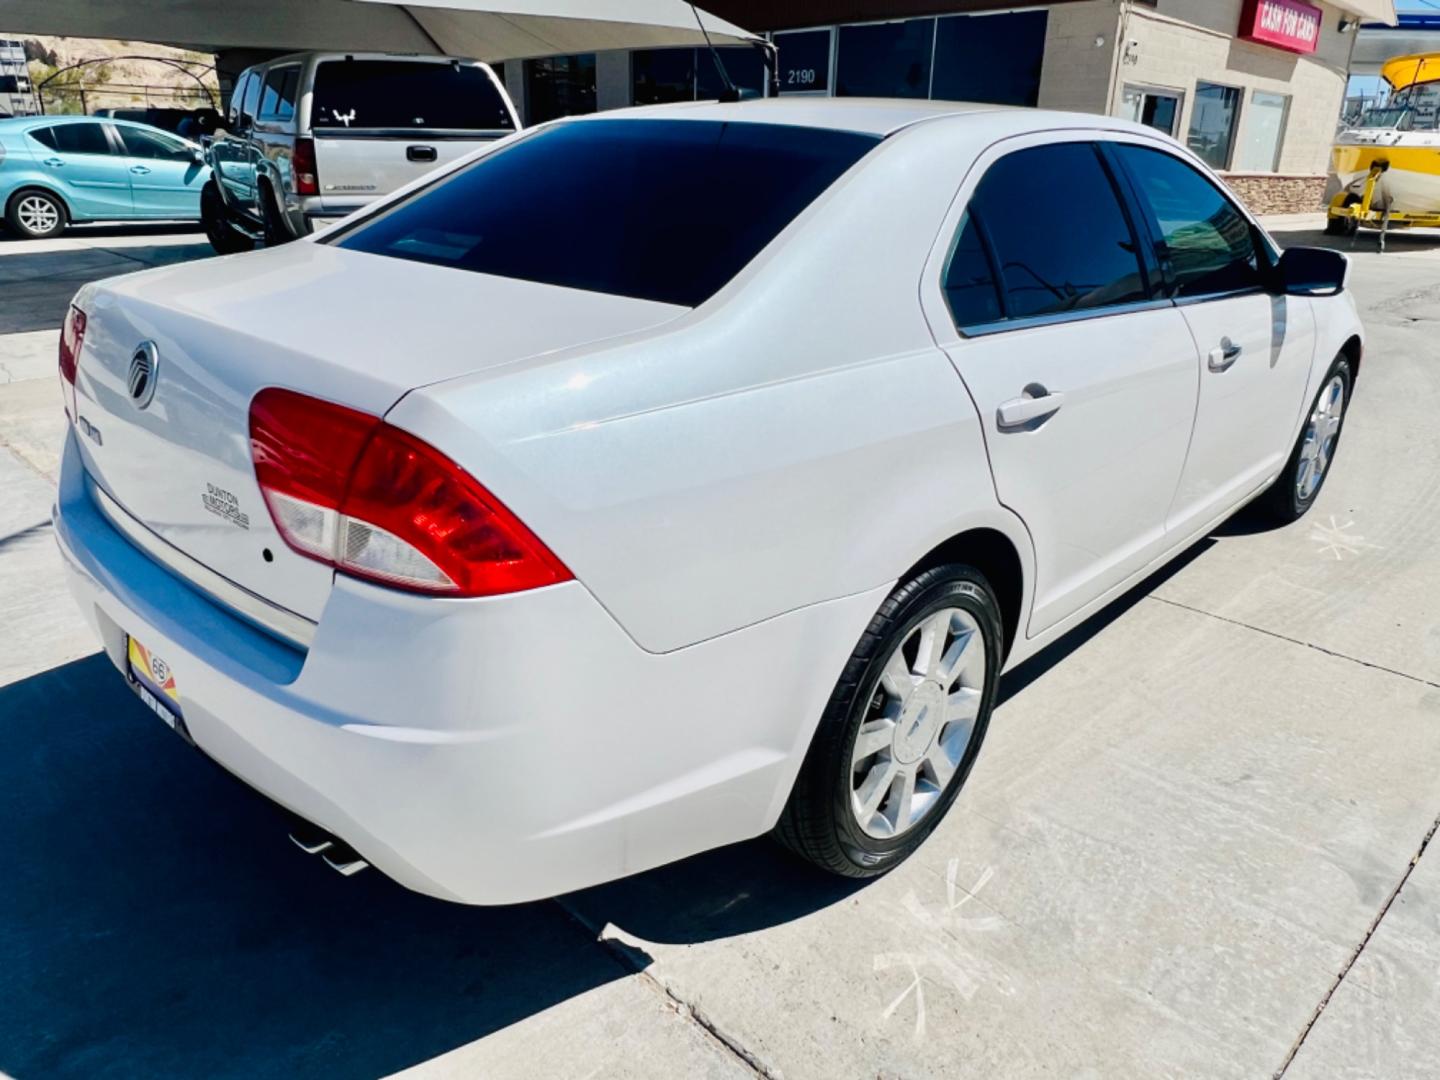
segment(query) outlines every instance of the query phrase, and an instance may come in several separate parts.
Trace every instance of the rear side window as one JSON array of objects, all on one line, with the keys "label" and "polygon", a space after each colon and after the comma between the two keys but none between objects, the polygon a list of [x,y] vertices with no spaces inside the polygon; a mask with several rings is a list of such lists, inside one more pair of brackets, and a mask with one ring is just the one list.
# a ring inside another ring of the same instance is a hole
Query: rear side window
[{"label": "rear side window", "polygon": [[315,74],[310,124],[315,129],[355,128],[376,129],[514,130],[513,120],[500,92],[484,68],[456,63],[372,60],[339,60],[320,63]]},{"label": "rear side window", "polygon": [[733,277],[790,222],[879,140],[855,133],[765,124],[662,120],[588,120],[561,124],[535,133],[505,149],[482,158],[434,186],[423,190],[338,240],[341,247],[488,274],[688,306],[701,304]]},{"label": "rear side window", "polygon": [[58,125],[32,132],[32,136],[53,149],[62,153],[102,155],[112,154],[112,149],[101,124],[89,122]]},{"label": "rear side window", "polygon": [[119,127],[121,138],[128,154],[133,157],[154,160],[164,160],[180,162],[193,162],[193,156],[189,147],[181,141],[159,133],[137,128]]},{"label": "rear side window", "polygon": [[[1113,183],[1093,144],[1076,142],[1021,149],[1002,158],[987,170],[969,204],[969,214],[978,220],[990,243],[998,275],[1004,315],[1012,319],[1088,310],[1145,300],[1148,292],[1131,226],[1119,202]],[[1059,219],[1064,207],[1084,208]]]},{"label": "rear side window", "polygon": [[295,100],[300,71],[298,65],[289,65],[269,70],[266,76],[260,106],[260,114],[261,118],[285,120],[293,117],[295,109]]},{"label": "rear side window", "polygon": [[1217,186],[1190,165],[1170,154],[1130,144],[1113,144],[1116,152],[1129,170],[1158,230],[1161,261],[1168,261],[1177,296],[1186,297],[1203,296],[1263,287],[1264,274],[1250,223]]},{"label": "rear side window", "polygon": [[967,328],[994,322],[1002,317],[998,287],[988,252],[981,237],[974,217],[967,213],[962,219],[955,246],[946,271],[944,288],[947,301],[957,326]]}]

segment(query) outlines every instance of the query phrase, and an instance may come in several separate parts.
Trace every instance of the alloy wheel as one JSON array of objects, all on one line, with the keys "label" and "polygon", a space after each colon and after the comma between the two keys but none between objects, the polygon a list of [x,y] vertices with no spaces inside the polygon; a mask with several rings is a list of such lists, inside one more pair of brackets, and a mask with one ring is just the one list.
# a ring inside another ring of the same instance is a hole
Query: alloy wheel
[{"label": "alloy wheel", "polygon": [[16,216],[23,227],[32,233],[41,234],[51,232],[60,224],[60,212],[52,200],[39,196],[31,195],[21,199],[16,209]]},{"label": "alloy wheel", "polygon": [[1310,417],[1301,449],[1296,477],[1296,495],[1302,503],[1310,499],[1317,490],[1325,475],[1331,460],[1343,417],[1345,401],[1345,385],[1341,375],[1335,374],[1329,381],[1320,395]]},{"label": "alloy wheel", "polygon": [[985,642],[977,620],[960,608],[948,608],[927,616],[912,628],[887,660],[856,736],[851,759],[851,809],[860,828],[869,836],[888,839],[903,835],[919,824],[940,804],[944,792],[964,758],[974,732],[984,694],[986,670]]}]

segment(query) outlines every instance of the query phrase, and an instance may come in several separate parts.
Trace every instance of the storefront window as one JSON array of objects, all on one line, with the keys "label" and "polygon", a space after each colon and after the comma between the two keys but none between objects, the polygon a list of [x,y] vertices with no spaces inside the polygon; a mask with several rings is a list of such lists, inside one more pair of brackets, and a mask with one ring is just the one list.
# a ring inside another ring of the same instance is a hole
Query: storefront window
[{"label": "storefront window", "polygon": [[[766,78],[764,58],[760,50],[749,46],[716,48],[731,82],[741,91],[763,97]],[[709,48],[698,48],[695,59],[697,81],[696,100],[709,100],[718,98],[722,93],[724,86]]]},{"label": "storefront window", "polygon": [[1048,17],[1044,10],[990,15],[946,17],[937,20],[931,97],[938,99],[1029,106],[1037,105]]},{"label": "storefront window", "polygon": [[1220,170],[1229,169],[1240,107],[1241,93],[1239,89],[1200,81],[1197,85],[1187,143],[1190,149],[1213,168]]},{"label": "storefront window", "polygon": [[1251,106],[1247,118],[1244,137],[1238,150],[1236,167],[1241,171],[1258,172],[1277,171],[1290,100],[1289,96],[1270,92],[1255,91],[1251,98]]},{"label": "storefront window", "polygon": [[[632,53],[632,102],[636,105],[662,104],[680,101],[708,100],[718,98],[725,88],[715,64],[715,59],[708,48],[680,48],[673,49],[639,50]],[[718,53],[732,82],[741,90],[763,95],[765,79],[764,60],[758,50],[747,46],[717,48]]]},{"label": "storefront window", "polygon": [[831,30],[823,30],[776,34],[774,40],[779,56],[779,89],[781,94],[796,93],[826,93],[829,89]]},{"label": "storefront window", "polygon": [[1181,106],[1181,97],[1176,93],[1126,85],[1123,92],[1121,116],[1157,129],[1171,136],[1175,135]]},{"label": "storefront window", "polygon": [[856,96],[928,98],[930,90],[931,59],[934,47],[935,20],[927,18],[887,23],[843,26],[838,29],[836,89],[837,96]]},{"label": "storefront window", "polygon": [[565,116],[596,112],[596,67],[595,54],[586,54],[551,57],[526,61],[526,73],[529,123],[534,124]]},{"label": "storefront window", "polygon": [[695,100],[694,82],[695,76],[695,50],[691,48],[634,51],[631,61],[632,85],[632,100],[635,105],[648,105]]}]

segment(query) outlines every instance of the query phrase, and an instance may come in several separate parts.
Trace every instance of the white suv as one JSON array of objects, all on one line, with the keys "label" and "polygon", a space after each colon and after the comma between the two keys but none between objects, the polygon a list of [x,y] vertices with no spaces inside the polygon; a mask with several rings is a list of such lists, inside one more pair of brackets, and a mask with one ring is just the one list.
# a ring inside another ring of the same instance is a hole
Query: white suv
[{"label": "white suv", "polygon": [[451,58],[358,53],[304,53],[283,56],[245,70],[237,80],[224,123],[207,148],[214,176],[201,195],[202,220],[213,246],[223,253],[246,250],[262,237],[270,246],[308,234],[320,223],[339,218],[434,168],[519,129],[518,117],[504,88],[487,64]]}]

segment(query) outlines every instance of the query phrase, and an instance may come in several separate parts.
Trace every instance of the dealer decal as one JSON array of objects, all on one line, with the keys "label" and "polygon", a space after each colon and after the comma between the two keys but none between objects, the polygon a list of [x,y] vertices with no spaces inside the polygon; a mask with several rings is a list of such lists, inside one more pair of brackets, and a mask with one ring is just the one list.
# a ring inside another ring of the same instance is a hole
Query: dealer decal
[{"label": "dealer decal", "polygon": [[207,511],[227,520],[238,527],[249,530],[250,524],[249,515],[240,509],[237,497],[229,491],[207,483],[205,492],[201,494],[202,503]]}]

